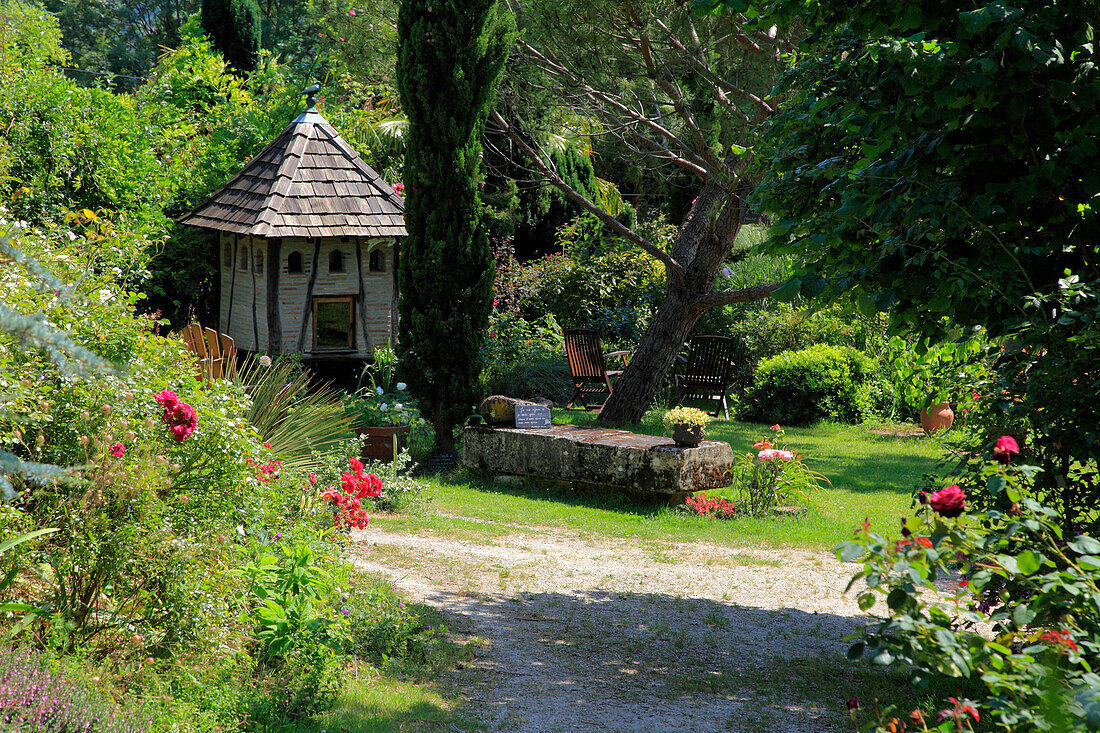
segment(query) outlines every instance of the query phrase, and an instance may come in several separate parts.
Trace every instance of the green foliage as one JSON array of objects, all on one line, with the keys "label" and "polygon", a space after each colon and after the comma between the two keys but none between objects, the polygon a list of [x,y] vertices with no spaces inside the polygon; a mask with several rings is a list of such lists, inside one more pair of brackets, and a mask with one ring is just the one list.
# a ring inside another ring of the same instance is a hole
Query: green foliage
[{"label": "green foliage", "polygon": [[[986,464],[981,472],[995,498],[995,505],[984,514],[945,510],[933,493],[915,516],[903,520],[902,539],[893,540],[864,525],[854,539],[836,548],[841,560],[863,562],[849,587],[862,578],[868,587],[857,598],[865,611],[884,599],[883,620],[867,628],[849,651],[849,658],[869,657],[876,664],[906,668],[917,686],[934,674],[979,682],[984,698],[972,703],[982,718],[1002,730],[1094,730],[1100,723],[1100,680],[1092,666],[1100,647],[1100,542],[1086,535],[1065,539],[1057,512],[1028,497],[1038,471],[1035,467]],[[941,700],[936,705],[953,709]],[[935,730],[956,730],[945,725]]]},{"label": "green foliage", "polygon": [[200,17],[203,29],[212,39],[215,47],[219,50],[230,66],[241,72],[249,72],[255,69],[261,41],[260,10],[254,0],[203,0]]},{"label": "green foliage", "polygon": [[[665,281],[663,266],[655,259],[635,247],[608,235],[604,227],[592,215],[583,215],[573,220],[558,231],[558,241],[563,253],[550,255],[522,267],[515,277],[520,311],[532,320],[551,313],[563,328],[593,328],[611,343],[635,343],[647,326],[664,295]],[[668,228],[658,223],[653,227],[670,242]]]},{"label": "green foliage", "polygon": [[933,405],[943,402],[957,403],[961,400],[967,400],[978,384],[982,373],[983,344],[978,337],[964,338],[951,342],[939,344],[927,340],[914,344],[894,335],[888,342],[885,361],[892,382],[897,385],[899,401],[904,408],[903,412],[908,418]]},{"label": "green foliage", "polygon": [[484,369],[481,376],[483,394],[500,394],[522,398],[542,397],[557,402],[568,398],[572,383],[563,355],[564,342],[560,328],[552,315],[547,315],[540,320],[526,320],[515,312],[494,310],[491,314],[483,352]]},{"label": "green foliage", "polygon": [[[1100,492],[1100,412],[1100,377],[1095,370],[1098,314],[1097,262],[1100,258],[1100,171],[1092,164],[1100,137],[1100,68],[1097,64],[1095,7],[1091,0],[1076,0],[1053,7],[1042,3],[930,4],[897,7],[827,1],[810,4],[774,3],[777,8],[815,29],[815,44],[786,77],[778,92],[789,100],[774,122],[761,155],[767,172],[757,195],[759,205],[778,216],[777,229],[803,274],[793,283],[807,296],[859,288],[865,309],[890,310],[895,324],[939,341],[955,329],[981,327],[994,342],[1006,338],[983,402],[988,423],[1030,428],[1044,497],[1057,501],[1067,522],[1095,504]],[[1066,480],[1072,466],[1085,466],[1077,481]]]},{"label": "green foliage", "polygon": [[0,173],[4,173],[3,189],[14,217],[36,224],[62,220],[65,212],[86,209],[101,217],[107,212],[125,228],[156,233],[164,225],[159,209],[163,202],[164,179],[160,164],[147,142],[149,132],[133,100],[101,89],[82,88],[49,65],[65,59],[58,45],[57,20],[33,6],[15,2],[0,6],[0,25],[15,31],[0,38],[0,114],[6,121],[0,133]]},{"label": "green foliage", "polygon": [[408,235],[400,260],[400,354],[412,394],[419,399],[435,430],[437,445],[447,451],[453,447],[453,427],[472,410],[480,369],[479,352],[490,307],[492,264],[487,235],[480,225],[479,183],[482,178],[481,135],[496,83],[512,42],[512,17],[489,0],[472,2],[414,0],[402,4],[398,21],[399,45],[397,71],[402,103],[410,122],[403,180],[407,190],[405,216]]},{"label": "green foliage", "polygon": [[852,347],[837,347],[820,344],[797,352],[785,352],[764,361],[758,367],[753,384],[745,396],[742,411],[745,416],[756,421],[803,425],[824,419],[857,424],[869,415],[871,405],[868,386],[872,364],[868,358]]}]

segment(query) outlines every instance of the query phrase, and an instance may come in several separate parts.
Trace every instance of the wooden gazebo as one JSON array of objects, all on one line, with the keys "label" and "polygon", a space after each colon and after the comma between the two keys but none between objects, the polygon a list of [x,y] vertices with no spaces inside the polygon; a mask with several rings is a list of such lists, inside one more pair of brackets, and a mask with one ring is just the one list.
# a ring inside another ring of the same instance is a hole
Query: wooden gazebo
[{"label": "wooden gazebo", "polygon": [[300,353],[306,358],[370,358],[374,349],[396,340],[397,266],[400,239],[406,235],[402,198],[366,164],[314,107],[311,98],[309,109],[300,115],[234,178],[179,221],[218,232],[221,285],[219,330],[235,339],[238,347],[252,352]]}]

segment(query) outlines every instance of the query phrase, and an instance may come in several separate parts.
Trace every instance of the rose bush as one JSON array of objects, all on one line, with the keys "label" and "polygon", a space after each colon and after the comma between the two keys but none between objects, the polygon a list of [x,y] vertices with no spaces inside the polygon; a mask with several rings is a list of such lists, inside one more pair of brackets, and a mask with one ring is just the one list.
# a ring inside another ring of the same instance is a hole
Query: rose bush
[{"label": "rose bush", "polygon": [[824,482],[828,483],[828,479],[810,469],[803,461],[801,453],[775,447],[786,435],[780,424],[772,425],[772,437],[758,440],[753,447],[759,452],[744,454],[732,470],[733,486],[741,495],[740,509],[745,513],[756,516],[767,514],[782,503],[794,501],[796,497],[806,498]]},{"label": "rose bush", "polygon": [[[936,675],[970,681],[983,693],[979,700],[952,700],[939,711],[913,711],[911,720],[921,720],[922,730],[956,731],[981,718],[1001,730],[1100,730],[1100,677],[1094,670],[1100,647],[1100,541],[1087,535],[1064,538],[1058,513],[1028,496],[1040,470],[1030,466],[1013,467],[1006,459],[1015,440],[1000,440],[981,474],[995,505],[983,513],[967,513],[965,493],[955,485],[923,497],[915,515],[903,520],[900,540],[891,540],[864,522],[854,538],[836,548],[840,560],[862,562],[848,589],[861,579],[867,587],[858,597],[859,606],[866,611],[885,601],[884,615],[867,627],[848,652],[851,659],[867,657],[874,663],[906,670],[917,685]],[[887,730],[894,711],[887,707],[864,729]]]}]

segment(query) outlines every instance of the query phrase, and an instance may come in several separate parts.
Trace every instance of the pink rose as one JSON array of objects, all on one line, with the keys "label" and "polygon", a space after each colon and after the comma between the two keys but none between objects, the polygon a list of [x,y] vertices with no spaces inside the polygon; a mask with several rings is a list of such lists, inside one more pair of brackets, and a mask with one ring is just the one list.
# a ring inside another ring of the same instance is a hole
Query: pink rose
[{"label": "pink rose", "polygon": [[1019,453],[1019,447],[1017,441],[1011,436],[1005,435],[998,438],[992,452],[995,459],[1002,463],[1007,465],[1011,460],[1012,455]]},{"label": "pink rose", "polygon": [[126,450],[125,446],[121,442],[117,442],[108,448],[108,453],[113,457],[120,458],[125,454]]},{"label": "pink rose", "polygon": [[953,485],[928,495],[928,502],[937,513],[946,518],[958,517],[966,510],[967,506],[965,494],[958,485]]},{"label": "pink rose", "polygon": [[349,10],[348,15],[352,17],[354,17],[356,16],[356,12],[353,8],[352,10]]}]

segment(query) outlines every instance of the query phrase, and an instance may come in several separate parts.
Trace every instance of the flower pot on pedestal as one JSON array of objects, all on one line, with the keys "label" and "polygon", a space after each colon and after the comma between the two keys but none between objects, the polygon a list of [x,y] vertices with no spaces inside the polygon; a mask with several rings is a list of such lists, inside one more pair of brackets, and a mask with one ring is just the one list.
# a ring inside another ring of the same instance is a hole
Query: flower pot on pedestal
[{"label": "flower pot on pedestal", "polygon": [[697,446],[703,440],[704,434],[704,428],[700,425],[684,425],[678,424],[673,426],[672,435],[674,441],[678,446],[689,447]]}]

